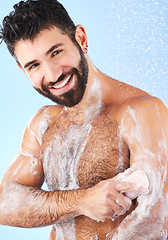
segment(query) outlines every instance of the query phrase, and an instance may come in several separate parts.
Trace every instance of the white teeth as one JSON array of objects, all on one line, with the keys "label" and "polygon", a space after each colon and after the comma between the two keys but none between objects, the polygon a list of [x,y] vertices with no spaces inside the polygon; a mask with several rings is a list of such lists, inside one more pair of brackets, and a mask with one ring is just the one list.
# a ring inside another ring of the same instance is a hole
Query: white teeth
[{"label": "white teeth", "polygon": [[65,86],[68,82],[70,80],[71,76],[68,77],[68,78],[63,81],[59,84],[55,86],[52,87],[55,89],[59,89]]}]

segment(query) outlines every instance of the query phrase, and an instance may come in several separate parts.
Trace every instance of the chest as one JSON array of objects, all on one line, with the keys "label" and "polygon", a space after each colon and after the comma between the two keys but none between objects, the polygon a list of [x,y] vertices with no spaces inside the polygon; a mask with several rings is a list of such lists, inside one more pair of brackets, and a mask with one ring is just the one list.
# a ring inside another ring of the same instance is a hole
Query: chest
[{"label": "chest", "polygon": [[44,135],[43,140],[43,164],[45,179],[50,190],[63,190],[74,189],[80,187],[85,188],[93,186],[101,180],[114,177],[117,173],[126,169],[129,165],[129,151],[127,145],[122,141],[118,135],[118,125],[116,121],[111,119],[105,114],[99,114],[94,120],[82,121],[81,122],[71,121],[67,116],[63,116],[57,121],[53,121]]}]

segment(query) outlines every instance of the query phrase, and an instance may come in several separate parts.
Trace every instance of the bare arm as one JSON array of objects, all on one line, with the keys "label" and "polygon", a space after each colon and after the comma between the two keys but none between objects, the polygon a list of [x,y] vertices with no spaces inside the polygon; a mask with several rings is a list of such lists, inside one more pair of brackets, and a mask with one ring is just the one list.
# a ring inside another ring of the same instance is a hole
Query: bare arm
[{"label": "bare arm", "polygon": [[115,239],[119,240],[124,239],[124,236],[131,240],[136,239],[167,239],[168,225],[167,227],[168,217],[167,193],[168,191],[168,177],[167,173],[168,167],[168,130],[167,126],[168,120],[168,111],[166,106],[159,100],[155,98],[146,98],[136,103],[136,105],[132,104],[125,109],[121,123],[121,134],[129,146],[131,154],[131,168],[134,170],[143,170],[146,174],[149,180],[149,195],[142,194],[138,196],[138,207],[128,216],[124,220],[116,230],[110,234],[108,239]]},{"label": "bare arm", "polygon": [[[77,200],[79,201],[78,191],[67,191],[47,192],[36,188],[18,184],[14,183],[7,188],[8,193],[4,193],[2,197],[1,210],[1,218],[0,223],[6,225],[22,227],[34,227],[45,226],[53,224],[57,221],[60,220],[68,219],[76,215],[77,215]],[[81,197],[81,190],[80,195]]]},{"label": "bare arm", "polygon": [[[0,187],[0,224],[24,227],[33,227],[49,225],[53,223],[62,217],[69,218],[75,215],[77,210],[76,202],[77,196],[79,201],[78,191],[66,191],[48,192],[41,189],[44,180],[43,173],[43,169],[41,155],[41,146],[40,133],[37,131],[43,131],[47,126],[47,120],[45,116],[47,108],[39,111],[28,126],[26,127],[23,138],[20,151],[15,161],[9,166],[4,175]],[[44,129],[40,129],[43,123]],[[82,195],[82,190],[79,194]]]}]

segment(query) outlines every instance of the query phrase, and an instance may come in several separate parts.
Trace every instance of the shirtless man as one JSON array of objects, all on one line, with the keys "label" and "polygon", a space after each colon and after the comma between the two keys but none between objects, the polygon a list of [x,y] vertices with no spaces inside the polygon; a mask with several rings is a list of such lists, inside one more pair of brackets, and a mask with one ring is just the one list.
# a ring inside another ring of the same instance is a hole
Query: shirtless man
[{"label": "shirtless man", "polygon": [[[87,35],[83,26],[79,25],[75,27],[64,8],[55,0],[29,0],[15,6],[15,11],[4,19],[1,37],[6,43],[10,52],[15,58],[19,66],[29,78],[34,88],[43,95],[53,100],[58,105],[46,106],[39,110],[26,127],[20,150],[15,160],[8,168],[4,174],[0,187],[0,224],[29,228],[52,225],[49,239],[67,240],[116,239],[120,240],[124,239],[167,239],[168,201],[167,167],[168,151],[168,111],[164,103],[139,89],[116,80],[104,74],[93,65],[87,53],[88,45]],[[44,180],[47,184],[48,191],[41,190]]]}]

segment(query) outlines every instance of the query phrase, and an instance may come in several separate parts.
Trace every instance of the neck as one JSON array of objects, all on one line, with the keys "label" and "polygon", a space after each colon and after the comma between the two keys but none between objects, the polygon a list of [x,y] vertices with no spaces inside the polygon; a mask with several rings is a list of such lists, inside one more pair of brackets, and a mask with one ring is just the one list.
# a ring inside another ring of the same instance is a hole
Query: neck
[{"label": "neck", "polygon": [[101,83],[100,85],[101,77],[98,75],[100,75],[100,71],[94,67],[94,66],[91,62],[88,56],[87,58],[89,69],[88,79],[85,91],[83,98],[81,102],[75,106],[71,108],[70,109],[70,110],[75,111],[75,110],[80,111],[84,110],[94,104],[99,102],[99,106],[101,101],[102,103],[102,96]]},{"label": "neck", "polygon": [[110,88],[108,83],[110,78],[95,67],[88,56],[86,56],[87,62],[88,62],[89,70],[88,80],[86,88],[85,93],[82,100],[77,106],[81,108],[84,108],[97,102],[98,103],[102,102],[100,103],[103,105],[107,105],[109,102],[109,97],[110,99],[112,89]]}]

